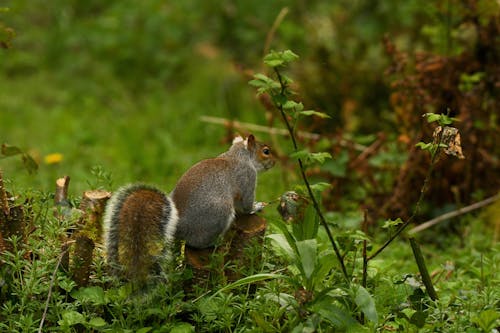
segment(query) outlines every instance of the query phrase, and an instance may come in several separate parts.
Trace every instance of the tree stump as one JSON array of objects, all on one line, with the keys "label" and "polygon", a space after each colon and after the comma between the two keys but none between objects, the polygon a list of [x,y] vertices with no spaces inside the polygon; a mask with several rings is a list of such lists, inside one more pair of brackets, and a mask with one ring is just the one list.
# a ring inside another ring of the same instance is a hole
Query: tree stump
[{"label": "tree stump", "polygon": [[93,251],[95,246],[93,241],[85,235],[79,234],[76,238],[75,247],[73,255],[72,264],[71,270],[73,279],[78,286],[86,286],[89,280],[93,255]]},{"label": "tree stump", "polygon": [[91,238],[95,240],[99,239],[102,233],[102,219],[107,202],[111,196],[110,192],[102,190],[89,190],[84,192],[80,205],[79,209],[83,211],[84,213],[82,221],[85,226],[84,228],[88,234],[90,233]]},{"label": "tree stump", "polygon": [[[54,215],[58,220],[62,220],[69,215],[70,207],[68,199],[68,190],[69,186],[70,178],[69,176],[65,176],[56,180],[56,186],[54,198]],[[61,247],[62,257],[60,266],[63,271],[68,272],[69,268],[69,238],[71,234],[71,230],[68,230],[63,237],[63,244]]]},{"label": "tree stump", "polygon": [[254,253],[249,256],[247,250],[252,248],[261,247],[264,239],[264,236],[267,225],[265,220],[257,215],[256,214],[238,216],[224,238],[223,244],[216,248],[211,248],[199,250],[185,247],[185,260],[187,267],[192,268],[193,276],[187,289],[191,292],[194,285],[206,285],[213,275],[225,278],[229,281],[234,281],[242,277],[241,267],[246,268],[256,266],[255,260],[260,261]]},{"label": "tree stump", "polygon": [[2,175],[0,171],[0,252],[5,251],[12,251],[12,244],[11,244],[5,240],[13,236],[17,236],[24,244],[25,240],[25,226],[26,228],[24,209],[22,205],[12,205],[10,201],[14,202],[12,195],[6,191],[4,187]]}]

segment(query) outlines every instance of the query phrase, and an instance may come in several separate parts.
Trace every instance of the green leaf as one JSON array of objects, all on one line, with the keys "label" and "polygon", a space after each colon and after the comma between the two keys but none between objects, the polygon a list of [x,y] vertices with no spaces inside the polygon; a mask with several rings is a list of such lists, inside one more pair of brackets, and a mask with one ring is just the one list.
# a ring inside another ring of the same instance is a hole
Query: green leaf
[{"label": "green leaf", "polygon": [[320,193],[327,189],[331,187],[331,184],[324,182],[317,182],[319,183],[311,184],[310,186],[313,192],[318,193]]},{"label": "green leaf", "polygon": [[103,305],[107,304],[105,294],[103,288],[96,286],[92,287],[81,288],[72,292],[71,291],[71,296],[76,299],[83,303],[90,303],[96,305]]},{"label": "green leaf", "polygon": [[96,328],[106,326],[107,324],[107,323],[103,318],[99,317],[93,317],[95,318],[91,318],[88,322],[88,326],[89,325]]},{"label": "green leaf", "polygon": [[281,234],[272,234],[265,236],[268,238],[274,241],[275,244],[291,259],[295,259],[295,253],[289,243],[285,235]]},{"label": "green leaf", "polygon": [[291,62],[296,60],[300,57],[292,51],[290,50],[285,50],[282,54],[282,58],[287,62]]},{"label": "green leaf", "polygon": [[301,267],[299,267],[304,276],[305,279],[309,281],[313,277],[313,273],[315,270],[317,259],[317,248],[318,244],[316,239],[309,239],[305,240],[296,242],[299,256],[300,263]]},{"label": "green leaf", "polygon": [[499,312],[492,309],[488,309],[488,310],[483,311],[478,315],[473,318],[472,317],[472,322],[476,323],[484,332],[492,332],[493,330],[496,326],[496,321],[500,318],[500,314]]},{"label": "green leaf", "polygon": [[178,323],[180,324],[176,324],[170,331],[170,333],[190,333],[195,332],[195,327],[192,325],[188,323]]},{"label": "green leaf", "polygon": [[298,55],[289,50],[288,50],[280,52],[272,51],[264,57],[264,62],[267,66],[272,67],[277,67],[285,65],[297,59],[298,59]]},{"label": "green leaf", "polygon": [[38,165],[36,161],[28,154],[24,153],[22,156],[22,159],[24,167],[25,167],[29,174],[33,174],[37,172],[38,168]]},{"label": "green leaf", "polygon": [[311,162],[315,162],[321,164],[323,164],[324,163],[326,159],[331,159],[332,157],[330,153],[324,152],[320,152],[316,153],[310,153],[308,157],[309,158]]},{"label": "green leaf", "polygon": [[386,229],[397,226],[403,223],[402,219],[400,218],[395,219],[397,220],[392,220],[390,219],[386,220],[382,226],[382,228]]},{"label": "green leaf", "polygon": [[434,145],[434,143],[428,143],[422,142],[418,142],[415,146],[422,149],[423,150],[428,150],[432,149],[432,148]]},{"label": "green leaf", "polygon": [[413,324],[419,328],[423,328],[425,324],[427,316],[427,314],[423,311],[416,311],[411,317],[409,321]]},{"label": "green leaf", "polygon": [[303,104],[299,102],[298,104],[297,102],[290,100],[288,100],[282,105],[283,109],[288,110],[300,111],[304,108]]},{"label": "green leaf", "polygon": [[324,163],[326,159],[331,159],[332,157],[330,153],[325,152],[311,153],[305,150],[301,150],[295,152],[290,155],[290,157],[298,159],[301,159],[306,165],[310,165],[315,163],[322,164]]},{"label": "green leaf", "polygon": [[83,324],[87,321],[85,321],[85,317],[80,313],[76,311],[70,310],[62,313],[62,319],[58,321],[58,324],[62,326],[72,326],[78,324]]},{"label": "green leaf", "polygon": [[298,240],[302,240],[316,238],[318,230],[319,224],[319,217],[313,205],[308,205],[305,209],[303,217],[303,221],[298,221],[292,224],[292,228],[294,236]]},{"label": "green leaf", "polygon": [[312,110],[304,110],[306,111],[301,111],[300,114],[306,116],[316,116],[322,118],[331,118],[328,114],[320,112],[319,112]]},{"label": "green leaf", "polygon": [[153,328],[151,327],[143,327],[136,331],[136,333],[146,333],[150,332]]},{"label": "green leaf", "polygon": [[378,321],[378,316],[374,301],[372,297],[369,293],[364,287],[360,286],[356,286],[355,295],[355,302],[366,317],[367,319],[376,324]]},{"label": "green leaf", "polygon": [[313,311],[328,321],[336,328],[340,330],[345,331],[351,332],[351,330],[355,331],[355,329],[362,329],[361,325],[351,316],[350,312],[343,308],[335,304],[335,300],[330,297],[326,297],[321,301],[316,303],[313,308]]},{"label": "green leaf", "polygon": [[7,157],[16,155],[23,154],[23,152],[20,148],[6,144],[2,144],[1,149],[1,154]]},{"label": "green leaf", "polygon": [[242,286],[262,281],[273,279],[283,279],[287,278],[287,276],[279,274],[263,273],[261,274],[257,274],[246,277],[236,281],[220,289],[211,296],[212,298],[217,295],[228,290],[234,289],[239,287]]},{"label": "green leaf", "polygon": [[430,123],[435,122],[441,119],[441,115],[433,113],[425,113],[423,116],[427,118],[427,122]]}]

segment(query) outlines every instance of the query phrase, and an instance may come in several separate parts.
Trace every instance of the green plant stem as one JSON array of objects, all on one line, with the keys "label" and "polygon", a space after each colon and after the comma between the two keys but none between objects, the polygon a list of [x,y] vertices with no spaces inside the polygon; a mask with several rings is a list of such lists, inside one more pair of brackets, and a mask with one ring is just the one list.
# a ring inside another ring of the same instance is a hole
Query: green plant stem
[{"label": "green plant stem", "polygon": [[401,233],[415,218],[418,214],[420,210],[420,205],[423,200],[426,191],[431,178],[434,167],[436,163],[437,156],[439,156],[440,149],[440,145],[442,141],[443,132],[442,130],[437,143],[436,148],[431,155],[431,162],[426,176],[420,192],[419,198],[416,203],[414,210],[412,214],[396,231],[386,242],[371,255],[368,257],[368,261],[373,259],[385,249],[394,239],[398,237]]},{"label": "green plant stem", "polygon": [[[309,182],[307,177],[305,173],[305,168],[301,159],[298,157],[298,162],[301,175],[310,197],[314,207],[320,219],[321,223],[325,229],[328,237],[332,245],[334,251],[341,267],[342,272],[347,282],[349,283],[349,276],[346,269],[344,261],[338,247],[326,221],[322,213],[318,203],[313,193]],[[288,120],[283,108],[281,104],[275,105],[277,106],[288,130],[292,141],[294,150],[297,151],[298,147],[293,128]],[[280,95],[285,96],[286,85],[283,81],[281,75],[277,69],[278,68],[274,68],[275,72],[280,83],[281,88]]]},{"label": "green plant stem", "polygon": [[438,296],[433,286],[432,281],[429,274],[426,266],[425,261],[421,252],[418,244],[413,237],[410,237],[409,240],[419,271],[421,275],[422,281],[426,288],[427,292],[432,300],[434,301],[438,299]]}]

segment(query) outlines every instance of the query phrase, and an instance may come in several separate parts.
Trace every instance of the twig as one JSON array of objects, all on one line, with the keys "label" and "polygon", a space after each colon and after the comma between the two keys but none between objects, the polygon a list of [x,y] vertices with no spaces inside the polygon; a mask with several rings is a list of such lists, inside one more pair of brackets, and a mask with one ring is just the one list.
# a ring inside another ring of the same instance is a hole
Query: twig
[{"label": "twig", "polygon": [[3,212],[5,216],[8,216],[10,210],[7,198],[7,195],[4,186],[2,172],[0,169],[0,207]]},{"label": "twig", "polygon": [[[290,134],[288,130],[283,128],[278,128],[259,125],[250,123],[235,121],[224,118],[208,116],[201,116],[200,119],[204,122],[221,125],[237,129],[238,130],[249,130],[255,132],[267,133],[273,135],[289,136]],[[340,146],[345,147],[351,147],[358,151],[363,152],[369,147],[344,139],[340,139],[339,142]],[[299,137],[312,140],[318,140],[322,137],[320,134],[303,131],[295,131],[296,135]]]},{"label": "twig", "polygon": [[268,33],[267,34],[264,49],[263,55],[265,56],[269,51],[270,45],[272,41],[277,29],[289,11],[288,7],[283,7],[274,21],[272,26]]},{"label": "twig", "polygon": [[[363,241],[362,255],[363,259],[362,276],[362,285],[365,289],[367,285],[367,273],[368,267],[367,246],[367,241],[365,238]],[[363,230],[366,234],[367,222],[367,212],[365,209],[364,214],[364,221],[363,225],[365,230]]]},{"label": "twig", "polygon": [[[298,157],[298,162],[301,175],[304,182],[306,186],[309,196],[317,213],[331,243],[333,248],[341,267],[344,277],[349,284],[349,276],[346,269],[342,256],[336,243],[325,219],[323,215],[320,207],[313,193],[307,177],[305,173],[305,168],[301,159]],[[279,103],[278,107],[289,133],[292,140],[294,150],[297,151],[298,147],[294,133],[294,131],[290,124],[284,111],[283,106]],[[275,67],[274,69],[280,84],[281,88],[280,94],[284,96],[285,95],[286,85],[283,81],[282,77],[279,71]]]},{"label": "twig", "polygon": [[50,299],[52,294],[52,290],[55,283],[56,275],[57,272],[60,265],[62,261],[63,257],[65,257],[67,251],[69,250],[66,250],[60,254],[58,261],[52,275],[47,298],[43,314],[40,323],[38,331],[38,333],[41,333],[48,310]]},{"label": "twig", "polygon": [[420,210],[420,206],[421,202],[422,202],[433,172],[437,157],[439,156],[440,148],[442,141],[444,131],[441,131],[439,138],[436,145],[436,150],[432,153],[430,165],[426,176],[423,184],[421,188],[419,197],[417,201],[413,212],[411,216],[402,224],[400,226],[392,236],[379,248],[367,259],[371,260],[374,258],[384,250],[393,240],[399,236],[402,232],[415,218],[418,214]]},{"label": "twig", "polygon": [[454,217],[462,215],[474,210],[481,208],[490,204],[500,199],[500,193],[488,198],[465,207],[460,208],[454,211],[446,213],[442,215],[430,220],[423,223],[415,227],[407,232],[411,235],[419,232],[429,228],[439,223]]}]

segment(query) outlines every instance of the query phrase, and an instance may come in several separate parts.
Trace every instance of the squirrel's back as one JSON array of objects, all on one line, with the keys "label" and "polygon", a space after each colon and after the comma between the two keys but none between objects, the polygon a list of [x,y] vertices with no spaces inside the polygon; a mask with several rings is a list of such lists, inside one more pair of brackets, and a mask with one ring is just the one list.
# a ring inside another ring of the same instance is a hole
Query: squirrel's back
[{"label": "squirrel's back", "polygon": [[150,272],[158,257],[165,254],[166,249],[173,241],[178,218],[175,206],[170,198],[157,188],[142,184],[133,184],[121,188],[114,193],[106,208],[104,219],[104,238],[107,255],[107,261],[115,272],[124,276],[129,279],[134,280],[144,281]]}]

